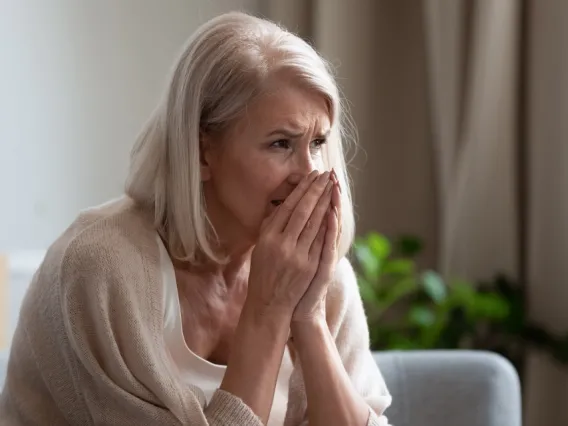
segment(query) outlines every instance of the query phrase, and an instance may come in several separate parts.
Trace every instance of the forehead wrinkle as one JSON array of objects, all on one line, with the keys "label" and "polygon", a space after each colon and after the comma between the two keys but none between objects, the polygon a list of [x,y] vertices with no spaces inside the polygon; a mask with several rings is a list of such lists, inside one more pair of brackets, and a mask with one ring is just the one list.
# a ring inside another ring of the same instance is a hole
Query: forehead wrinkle
[{"label": "forehead wrinkle", "polygon": [[323,135],[330,130],[328,125],[324,122],[330,119],[326,116],[328,115],[322,116],[318,113],[311,111],[309,114],[305,115],[299,112],[289,114],[280,121],[275,123],[272,127],[277,128],[289,129],[294,133],[305,135],[310,132]]},{"label": "forehead wrinkle", "polygon": [[[260,96],[253,101],[245,104],[241,115],[229,133],[233,136],[241,135],[249,130],[254,126],[256,131],[261,131],[263,134],[272,130],[281,129],[288,129],[296,133],[302,133],[303,137],[311,132],[319,137],[324,135],[330,131],[332,125],[330,116],[327,108],[321,109],[313,104],[306,108],[305,104],[298,108],[291,108],[289,102],[285,102],[282,107],[276,108],[274,104],[262,108],[260,102],[275,97],[280,93],[280,89]],[[282,113],[277,112],[283,109],[286,110]],[[258,120],[254,120],[257,115]]]}]

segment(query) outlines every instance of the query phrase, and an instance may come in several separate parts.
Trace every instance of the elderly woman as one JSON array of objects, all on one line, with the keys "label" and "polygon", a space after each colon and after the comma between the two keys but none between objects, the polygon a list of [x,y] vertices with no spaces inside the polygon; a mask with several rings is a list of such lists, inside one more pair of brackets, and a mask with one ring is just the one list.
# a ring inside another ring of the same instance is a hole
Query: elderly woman
[{"label": "elderly woman", "polygon": [[0,400],[0,424],[7,426],[40,425],[385,425],[384,412],[392,400],[369,350],[368,329],[353,270],[345,257],[355,230],[343,150],[343,114],[337,86],[324,60],[304,41],[272,23],[238,12],[215,18],[196,31],[176,64],[168,91],[135,144],[124,197],[83,212],[50,248],[26,295],[12,348],[5,387]]}]

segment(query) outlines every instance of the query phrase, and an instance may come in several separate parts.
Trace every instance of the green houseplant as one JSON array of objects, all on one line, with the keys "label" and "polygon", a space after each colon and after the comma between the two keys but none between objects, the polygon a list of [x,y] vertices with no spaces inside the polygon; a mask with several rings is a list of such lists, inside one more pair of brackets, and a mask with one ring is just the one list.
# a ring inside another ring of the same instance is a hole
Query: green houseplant
[{"label": "green houseplant", "polygon": [[525,299],[522,286],[517,285],[503,276],[497,276],[489,282],[475,283],[458,279],[446,279],[434,270],[419,270],[415,259],[422,249],[422,242],[414,237],[404,236],[393,242],[380,234],[372,232],[355,240],[352,253],[360,292],[364,303],[370,330],[372,350],[447,349],[468,348],[494,351],[507,357],[518,370],[522,370],[523,353],[528,343],[547,351],[559,361],[568,363],[568,337],[560,338],[529,322],[525,314]]}]

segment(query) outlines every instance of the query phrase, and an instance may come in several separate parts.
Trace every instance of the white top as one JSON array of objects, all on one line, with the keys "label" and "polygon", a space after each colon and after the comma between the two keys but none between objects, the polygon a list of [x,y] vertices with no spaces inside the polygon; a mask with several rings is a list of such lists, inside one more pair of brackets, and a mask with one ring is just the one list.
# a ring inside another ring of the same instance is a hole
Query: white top
[{"label": "white top", "polygon": [[[158,236],[160,251],[160,261],[162,277],[164,288],[164,339],[173,361],[177,367],[184,382],[196,386],[202,390],[208,403],[221,383],[226,370],[226,366],[211,363],[191,351],[186,344],[183,333],[180,304],[174,268],[168,253],[160,237]],[[293,367],[288,350],[286,347],[277,381],[273,403],[267,426],[282,426],[284,422],[288,400],[288,390],[289,380]]]}]

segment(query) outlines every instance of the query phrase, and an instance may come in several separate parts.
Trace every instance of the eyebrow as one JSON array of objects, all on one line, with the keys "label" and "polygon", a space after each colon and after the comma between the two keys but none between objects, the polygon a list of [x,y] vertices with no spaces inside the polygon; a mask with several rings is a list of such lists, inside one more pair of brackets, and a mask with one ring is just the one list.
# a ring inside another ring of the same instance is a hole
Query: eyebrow
[{"label": "eyebrow", "polygon": [[[295,132],[289,129],[284,128],[280,128],[272,131],[267,135],[268,137],[276,135],[283,135],[287,137],[292,139],[296,139],[300,137],[305,133],[301,132]],[[330,135],[330,130],[325,131],[327,132],[317,134],[316,137],[317,139],[326,138]]]}]

